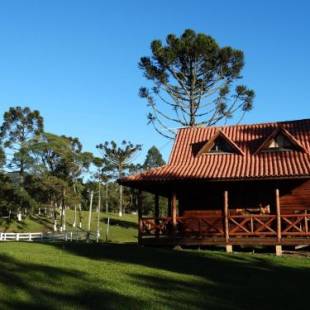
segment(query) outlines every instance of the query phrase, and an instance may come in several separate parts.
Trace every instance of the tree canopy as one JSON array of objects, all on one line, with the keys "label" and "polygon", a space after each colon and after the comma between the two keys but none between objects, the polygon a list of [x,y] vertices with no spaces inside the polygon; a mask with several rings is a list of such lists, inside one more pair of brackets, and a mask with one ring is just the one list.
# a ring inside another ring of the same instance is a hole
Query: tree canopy
[{"label": "tree canopy", "polygon": [[216,41],[211,36],[188,29],[179,37],[170,33],[166,38],[166,45],[159,40],[151,41],[151,56],[140,58],[139,66],[147,80],[151,81],[153,87],[140,87],[139,95],[146,99],[150,112],[148,116],[148,122],[153,125],[156,131],[167,138],[175,138],[175,127],[210,126],[233,117],[237,112],[241,112],[240,118],[253,107],[254,91],[249,89],[245,86],[235,84],[241,77],[241,72],[244,65],[244,55],[242,51],[231,47],[220,47]]},{"label": "tree canopy", "polygon": [[[120,178],[125,175],[125,174],[132,166],[133,156],[139,151],[140,151],[142,146],[139,144],[135,145],[129,141],[123,140],[121,146],[119,146],[113,141],[110,142],[106,141],[105,143],[95,146],[101,151],[102,155],[102,163],[106,171],[111,171],[111,176],[115,179]],[[123,212],[123,188],[120,184],[119,189],[119,215],[122,216]]]},{"label": "tree canopy", "polygon": [[10,168],[14,168],[18,169],[20,176],[20,181],[23,182],[25,170],[31,166],[31,159],[29,156],[29,147],[31,142],[40,136],[43,131],[44,123],[43,118],[37,110],[32,111],[28,106],[23,108],[18,106],[16,107],[11,107],[8,111],[4,113],[4,121],[0,130],[0,138],[4,147],[12,150],[13,154],[11,155],[9,164]]},{"label": "tree canopy", "polygon": [[165,165],[165,161],[163,160],[162,155],[156,146],[152,146],[148,151],[143,166],[144,169],[148,169]]}]

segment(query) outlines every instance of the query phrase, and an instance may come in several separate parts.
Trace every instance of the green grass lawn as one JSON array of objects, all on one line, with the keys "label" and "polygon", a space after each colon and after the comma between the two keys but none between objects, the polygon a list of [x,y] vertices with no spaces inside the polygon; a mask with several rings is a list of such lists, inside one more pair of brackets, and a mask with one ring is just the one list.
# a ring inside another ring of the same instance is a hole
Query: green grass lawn
[{"label": "green grass lawn", "polygon": [[174,251],[170,249],[142,248],[134,244],[83,244],[79,243],[51,244],[4,242],[0,244],[0,309],[202,309],[309,309],[310,260],[298,257],[277,257],[273,255],[251,254],[238,254],[228,255],[222,252],[208,251]]},{"label": "green grass lawn", "polygon": [[[108,236],[108,240],[112,242],[137,242],[137,215],[125,214],[120,218],[117,214],[109,213],[110,223]],[[44,232],[53,231],[53,219],[43,216],[33,215],[28,217],[21,222],[13,221],[8,222],[6,219],[0,219],[0,232]],[[107,216],[103,211],[100,215],[100,230],[101,240],[106,240],[107,222]],[[67,231],[75,230],[72,226],[74,219],[74,212],[71,210],[67,210],[66,215]],[[88,211],[82,211],[82,229],[76,228],[79,230],[86,231],[88,224]],[[97,228],[97,215],[95,212],[92,214],[91,229],[94,233]]]},{"label": "green grass lawn", "polygon": [[[171,249],[140,247],[136,244],[137,228],[137,218],[133,215],[127,215],[121,218],[116,215],[110,215],[111,219],[110,236],[111,243],[79,243],[73,242],[49,244],[12,242],[0,242],[0,309],[139,309],[255,309],[309,309],[310,260],[306,258],[288,256],[276,257],[272,254],[254,254],[240,253],[228,255],[223,252],[190,250],[176,251]],[[46,231],[52,229],[51,221],[43,217],[32,217],[21,224],[11,223],[7,226],[1,225],[2,231]],[[105,239],[106,222],[103,213],[100,218],[102,235]],[[72,230],[73,212],[67,214],[68,231]],[[83,229],[85,229],[88,217],[86,212],[83,212]],[[92,222],[92,231],[96,229],[96,216]]]}]

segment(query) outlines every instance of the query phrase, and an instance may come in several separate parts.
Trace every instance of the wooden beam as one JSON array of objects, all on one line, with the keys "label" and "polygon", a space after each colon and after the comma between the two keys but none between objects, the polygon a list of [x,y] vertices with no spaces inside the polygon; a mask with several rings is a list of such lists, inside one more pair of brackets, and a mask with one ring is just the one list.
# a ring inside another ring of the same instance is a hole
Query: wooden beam
[{"label": "wooden beam", "polygon": [[[155,218],[155,222],[156,226],[159,225],[159,218],[160,214],[159,205],[159,195],[157,194],[155,194],[154,198],[155,210],[154,214]],[[156,235],[156,238],[159,238],[159,230],[157,226],[155,231]]]},{"label": "wooden beam", "polygon": [[138,244],[141,245],[142,243],[142,215],[143,201],[142,192],[143,191],[139,190],[138,195]]},{"label": "wooden beam", "polygon": [[173,231],[176,232],[177,221],[176,216],[177,218],[177,201],[176,194],[174,191],[172,194],[171,209],[172,219]]},{"label": "wooden beam", "polygon": [[228,245],[229,241],[229,230],[228,213],[228,190],[224,191],[224,227],[225,237],[225,241]]},{"label": "wooden beam", "polygon": [[280,194],[279,189],[276,189],[275,192],[276,203],[276,207],[277,225],[277,242],[281,242],[281,219],[280,202]]}]

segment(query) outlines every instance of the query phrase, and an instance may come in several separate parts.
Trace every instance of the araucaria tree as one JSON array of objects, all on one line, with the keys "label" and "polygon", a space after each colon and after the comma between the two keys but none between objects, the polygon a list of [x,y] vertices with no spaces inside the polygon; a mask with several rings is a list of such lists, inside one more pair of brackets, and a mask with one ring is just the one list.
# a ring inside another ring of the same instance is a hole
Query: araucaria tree
[{"label": "araucaria tree", "polygon": [[244,56],[242,51],[228,47],[220,47],[212,37],[202,33],[196,33],[192,30],[186,30],[179,38],[172,33],[167,36],[165,45],[159,40],[154,40],[151,44],[152,57],[141,57],[138,67],[143,71],[146,78],[153,83],[152,88],[141,87],[139,93],[142,98],[146,98],[151,111],[148,115],[148,120],[154,127],[157,132],[168,138],[175,138],[175,127],[210,126],[233,117],[237,113],[241,119],[246,112],[252,109],[254,96],[254,91],[236,83],[241,77],[241,72],[244,65]]},{"label": "araucaria tree", "polygon": [[9,158],[9,167],[14,170],[18,171],[20,178],[20,183],[24,183],[24,177],[25,171],[32,164],[32,160],[29,154],[29,148],[31,143],[37,138],[38,138],[43,131],[43,119],[37,110],[32,111],[29,107],[11,107],[8,111],[4,113],[4,121],[2,127],[1,125],[0,137],[4,147],[10,149],[14,154]]},{"label": "araucaria tree", "polygon": [[[101,152],[103,159],[103,163],[107,169],[111,171],[115,179],[120,178],[125,175],[126,171],[131,167],[134,155],[141,149],[141,145],[135,145],[128,141],[123,141],[122,146],[118,146],[114,141],[109,142],[105,142],[104,144],[100,144],[96,146]],[[119,216],[122,216],[123,212],[123,188],[120,184],[119,189]]]}]

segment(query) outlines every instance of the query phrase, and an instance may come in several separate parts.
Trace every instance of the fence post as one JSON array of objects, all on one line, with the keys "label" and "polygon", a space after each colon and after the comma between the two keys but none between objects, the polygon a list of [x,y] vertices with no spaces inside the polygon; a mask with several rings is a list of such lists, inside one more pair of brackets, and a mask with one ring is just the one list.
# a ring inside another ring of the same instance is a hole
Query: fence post
[{"label": "fence post", "polygon": [[28,240],[31,241],[32,241],[32,234],[30,232],[29,235]]},{"label": "fence post", "polygon": [[19,241],[19,233],[16,233],[16,241]]}]

